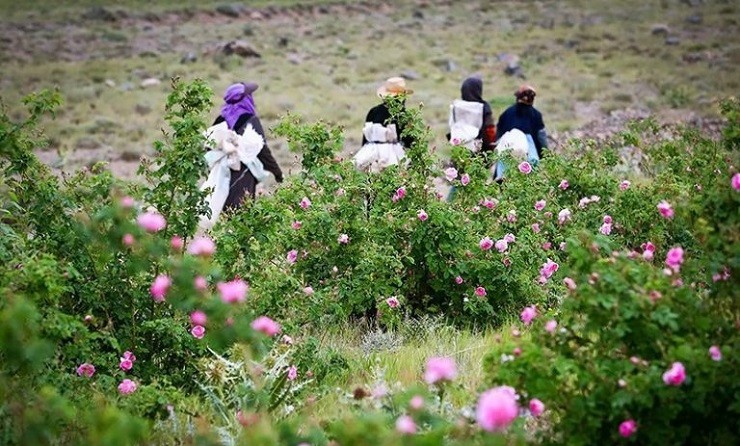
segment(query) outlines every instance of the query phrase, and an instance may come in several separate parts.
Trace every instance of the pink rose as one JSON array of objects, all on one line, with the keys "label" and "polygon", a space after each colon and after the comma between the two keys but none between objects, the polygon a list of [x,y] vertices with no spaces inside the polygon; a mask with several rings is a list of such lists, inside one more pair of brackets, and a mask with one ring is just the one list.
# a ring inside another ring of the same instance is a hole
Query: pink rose
[{"label": "pink rose", "polygon": [[739,191],[740,191],[740,173],[735,173],[732,178],[731,180],[731,184],[734,190]]},{"label": "pink rose", "polygon": [[265,316],[260,316],[251,323],[251,327],[256,331],[260,332],[268,336],[273,336],[280,332],[280,325],[271,319]]},{"label": "pink rose", "polygon": [[301,229],[302,225],[302,223],[303,222],[295,220],[291,225],[292,229],[297,230]]},{"label": "pink rose", "polygon": [[482,200],[480,204],[488,209],[492,210],[496,208],[499,203],[500,202],[496,199],[495,199],[486,198]]},{"label": "pink rose", "polygon": [[459,285],[463,283],[463,278],[460,276],[456,276],[455,281],[455,283]]},{"label": "pink rose", "polygon": [[346,195],[346,191],[344,188],[340,188],[336,190],[335,194],[337,197],[341,197]]},{"label": "pink rose", "polygon": [[460,179],[461,183],[463,186],[467,186],[470,182],[470,176],[467,174],[463,174]]},{"label": "pink rose", "polygon": [[287,378],[289,381],[293,381],[297,378],[298,374],[297,368],[295,365],[291,365],[288,370],[287,374]]},{"label": "pink rose", "polygon": [[565,179],[561,181],[559,185],[559,188],[564,191],[565,190],[569,188],[569,182]]},{"label": "pink rose", "polygon": [[164,217],[156,212],[151,211],[141,214],[137,217],[137,223],[141,228],[150,233],[154,233],[158,232],[166,227],[166,222]]},{"label": "pink rose", "polygon": [[563,279],[563,282],[568,289],[572,291],[575,291],[577,286],[575,282],[572,278],[568,277],[567,277]]},{"label": "pink rose", "polygon": [[537,316],[537,311],[535,307],[533,306],[529,306],[524,308],[520,315],[521,319],[525,325],[530,325],[531,321]]},{"label": "pink rose", "polygon": [[137,388],[137,384],[133,381],[129,379],[125,379],[119,384],[118,389],[121,394],[126,395],[133,393]]},{"label": "pink rose", "polygon": [[558,222],[561,226],[562,225],[571,220],[571,211],[566,208],[561,210],[558,214]]},{"label": "pink rose", "polygon": [[501,253],[507,251],[508,247],[508,242],[504,239],[500,239],[495,242],[495,248]]},{"label": "pink rose", "polygon": [[155,279],[150,288],[150,292],[155,302],[162,302],[165,300],[165,296],[168,290],[172,283],[170,277],[166,275],[158,275]]},{"label": "pink rose", "polygon": [[483,251],[489,250],[493,247],[494,243],[488,236],[486,236],[479,242],[479,246],[481,250],[485,250]]},{"label": "pink rose", "polygon": [[184,246],[184,241],[182,237],[176,235],[172,237],[170,241],[170,245],[171,249],[178,252],[182,250]]},{"label": "pink rose", "polygon": [[669,370],[664,373],[662,377],[665,384],[673,386],[679,386],[685,381],[686,377],[685,369],[682,363],[678,362],[674,362]]},{"label": "pink rose", "polygon": [[349,237],[347,234],[341,233],[343,234],[340,234],[337,240],[339,244],[348,244],[349,242]]},{"label": "pink rose", "polygon": [[191,330],[191,335],[197,339],[201,339],[204,337],[205,333],[205,329],[203,326],[199,325],[195,325]]},{"label": "pink rose", "polygon": [[599,230],[601,234],[606,235],[610,235],[610,234],[612,230],[612,225],[608,223],[603,223]]},{"label": "pink rose", "polygon": [[657,207],[661,215],[665,218],[669,219],[673,218],[674,214],[674,211],[670,204],[664,200],[657,205]]},{"label": "pink rose", "polygon": [[559,269],[559,265],[555,262],[548,258],[546,262],[542,266],[540,271],[540,275],[548,279]]},{"label": "pink rose", "polygon": [[228,282],[219,282],[216,286],[221,298],[224,303],[235,303],[242,302],[246,299],[246,295],[249,287],[246,282],[240,279],[236,279]]},{"label": "pink rose", "polygon": [[532,169],[531,165],[527,162],[525,161],[521,163],[520,163],[518,167],[519,171],[524,174],[528,174],[531,173]]},{"label": "pink rose", "polygon": [[546,251],[551,249],[552,247],[552,243],[548,241],[542,244],[542,249]]},{"label": "pink rose", "polygon": [[307,197],[303,197],[300,202],[299,205],[302,209],[306,210],[307,209],[311,206],[312,203],[311,202]]},{"label": "pink rose", "polygon": [[397,297],[393,296],[392,296],[386,299],[386,301],[387,305],[391,308],[397,308],[400,304],[400,302]]},{"label": "pink rose", "polygon": [[544,200],[538,200],[534,205],[534,209],[538,211],[542,211],[545,207],[546,205],[546,201]]},{"label": "pink rose", "polygon": [[417,215],[419,220],[422,221],[422,222],[427,220],[428,218],[428,214],[422,209],[418,211]]},{"label": "pink rose", "polygon": [[605,215],[603,218],[603,223],[606,224],[610,224],[610,226],[613,222],[613,220],[611,216],[609,215]]},{"label": "pink rose", "polygon": [[429,384],[434,384],[443,381],[451,381],[455,379],[457,375],[457,370],[455,362],[452,358],[446,357],[432,357],[427,361],[426,368],[424,375],[424,380]]},{"label": "pink rose", "polygon": [[133,245],[135,243],[135,239],[133,235],[129,233],[126,233],[122,238],[122,242],[125,246],[129,247]]},{"label": "pink rose", "polygon": [[722,358],[722,354],[720,349],[719,346],[714,345],[709,348],[709,354],[712,360],[716,361],[720,361]]},{"label": "pink rose", "polygon": [[502,239],[508,243],[513,243],[516,241],[516,237],[511,233],[507,233]]},{"label": "pink rose", "polygon": [[506,386],[501,386],[487,390],[487,391],[480,395],[476,410],[476,419],[478,424],[486,431],[491,432],[504,430],[507,427],[517,418],[519,411],[516,394],[513,388]]},{"label": "pink rose", "polygon": [[545,408],[545,407],[544,403],[540,400],[536,398],[530,400],[529,406],[530,412],[534,417],[538,417],[544,412]]},{"label": "pink rose", "polygon": [[680,247],[674,247],[668,251],[665,263],[669,267],[675,272],[678,272],[684,260],[684,250]]},{"label": "pink rose", "polygon": [[125,196],[120,199],[120,206],[124,208],[124,209],[128,209],[132,208],[135,204],[135,202],[133,198],[129,196]]},{"label": "pink rose", "polygon": [[396,431],[402,434],[407,435],[412,435],[416,433],[417,427],[414,421],[410,416],[406,415],[401,415],[396,421],[396,426],[395,424]]},{"label": "pink rose", "polygon": [[619,185],[619,189],[622,191],[628,190],[631,184],[630,181],[626,180],[623,180]]},{"label": "pink rose", "polygon": [[121,370],[128,371],[133,367],[133,363],[130,359],[126,358],[120,358],[120,361],[119,366]]},{"label": "pink rose", "polygon": [[193,311],[190,315],[190,320],[192,325],[200,325],[205,326],[207,322],[207,317],[206,315],[203,311],[199,310],[195,310],[197,311]]},{"label": "pink rose", "polygon": [[444,170],[444,174],[446,178],[449,182],[451,182],[456,178],[458,177],[458,173],[457,169],[453,167],[450,167]]},{"label": "pink rose", "polygon": [[510,223],[515,223],[517,220],[517,215],[516,210],[511,209],[507,214],[507,221]]},{"label": "pink rose", "polygon": [[190,254],[195,256],[208,257],[212,256],[215,252],[216,246],[212,239],[208,237],[204,236],[199,236],[194,239],[190,244],[187,251]]},{"label": "pink rose", "polygon": [[399,199],[403,199],[406,195],[406,190],[404,186],[402,186],[397,189],[395,194],[398,198]]},{"label": "pink rose", "polygon": [[122,356],[122,357],[131,361],[132,362],[136,362],[136,356],[130,351],[125,351]]},{"label": "pink rose", "polygon": [[94,365],[93,365],[89,363],[81,363],[76,370],[76,372],[79,376],[83,376],[87,378],[91,378],[95,373],[96,369],[95,369]]},{"label": "pink rose", "polygon": [[536,234],[540,232],[541,231],[540,227],[538,223],[535,223],[531,225],[532,231]]},{"label": "pink rose", "polygon": [[627,438],[631,436],[636,432],[637,428],[637,424],[633,419],[629,419],[622,422],[619,426],[619,433],[621,437]]},{"label": "pink rose", "polygon": [[553,320],[549,320],[545,325],[545,331],[551,334],[556,330],[557,326],[557,321]]},{"label": "pink rose", "polygon": [[286,255],[286,260],[289,264],[293,264],[296,263],[298,255],[297,250],[290,250]]},{"label": "pink rose", "polygon": [[477,287],[476,287],[474,292],[477,296],[482,297],[486,296],[487,294],[485,287],[479,286]]},{"label": "pink rose", "polygon": [[314,294],[314,289],[310,286],[305,286],[303,290],[304,294],[310,296]]},{"label": "pink rose", "polygon": [[194,288],[199,291],[204,291],[207,289],[208,285],[206,278],[202,276],[196,276],[194,280]]},{"label": "pink rose", "polygon": [[422,409],[424,405],[424,398],[418,395],[414,395],[416,396],[412,397],[409,403],[409,407],[414,410],[418,410],[417,411]]}]

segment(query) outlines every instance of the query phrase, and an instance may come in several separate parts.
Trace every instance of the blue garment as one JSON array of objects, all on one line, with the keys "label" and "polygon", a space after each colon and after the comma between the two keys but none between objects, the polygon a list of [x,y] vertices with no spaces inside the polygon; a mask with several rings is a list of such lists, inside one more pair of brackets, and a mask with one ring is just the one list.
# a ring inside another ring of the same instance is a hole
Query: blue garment
[{"label": "blue garment", "polygon": [[[528,149],[527,160],[534,168],[539,164],[540,158],[538,153],[536,149],[536,145],[531,135],[525,134],[527,139],[528,145]],[[496,167],[494,175],[494,180],[499,180],[503,179],[505,170],[505,166],[502,161],[498,161]],[[448,201],[452,201],[449,198]]]},{"label": "blue garment", "polygon": [[546,147],[540,139],[538,135],[545,127],[541,113],[532,106],[520,103],[516,103],[508,108],[500,115],[496,130],[499,137],[511,130],[516,128],[532,138],[536,148],[538,159],[542,159],[542,148]]}]

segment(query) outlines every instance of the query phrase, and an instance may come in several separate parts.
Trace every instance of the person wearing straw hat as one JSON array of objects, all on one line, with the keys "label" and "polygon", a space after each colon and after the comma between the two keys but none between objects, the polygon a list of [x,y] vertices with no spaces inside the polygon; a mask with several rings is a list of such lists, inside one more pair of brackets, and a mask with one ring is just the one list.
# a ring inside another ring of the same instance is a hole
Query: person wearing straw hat
[{"label": "person wearing straw hat", "polygon": [[[413,138],[407,136],[401,137],[403,130],[402,126],[393,118],[384,100],[383,102],[371,108],[367,115],[363,129],[362,147],[353,158],[353,162],[358,169],[370,172],[378,172],[386,167],[397,164],[405,157],[405,148],[410,147],[414,142]],[[386,80],[377,90],[377,95],[383,99],[390,96],[403,96],[412,94],[413,90],[407,88],[405,79],[401,77],[393,77]]]}]

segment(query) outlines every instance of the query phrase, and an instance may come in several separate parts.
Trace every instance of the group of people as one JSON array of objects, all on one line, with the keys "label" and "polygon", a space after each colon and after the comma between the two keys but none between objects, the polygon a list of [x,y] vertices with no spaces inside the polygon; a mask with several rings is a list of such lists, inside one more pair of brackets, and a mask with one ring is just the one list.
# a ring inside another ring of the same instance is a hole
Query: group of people
[{"label": "group of people", "polygon": [[[213,223],[221,212],[238,207],[247,194],[254,198],[257,184],[271,172],[277,182],[283,182],[283,174],[266,143],[265,134],[257,113],[253,96],[258,87],[256,83],[237,83],[228,87],[224,95],[224,103],[212,127],[206,133],[214,143],[205,156],[211,173],[202,187],[213,189],[208,202],[212,213],[209,223]],[[547,135],[541,113],[533,105],[536,95],[535,89],[529,85],[523,85],[515,91],[516,103],[505,110],[495,124],[491,107],[483,98],[483,83],[481,77],[473,76],[464,80],[461,87],[461,97],[451,103],[449,120],[450,132],[447,136],[451,144],[463,146],[479,155],[493,150],[512,150],[515,156],[528,157],[532,162],[542,158],[542,150],[547,147]],[[404,134],[402,125],[392,117],[385,100],[389,96],[406,96],[413,93],[403,77],[394,77],[386,80],[377,90],[377,94],[383,101],[368,111],[362,133],[362,148],[352,157],[357,169],[375,173],[386,167],[404,162],[406,150],[414,143],[412,137]],[[503,175],[503,165],[494,166],[494,177],[500,180]]]}]

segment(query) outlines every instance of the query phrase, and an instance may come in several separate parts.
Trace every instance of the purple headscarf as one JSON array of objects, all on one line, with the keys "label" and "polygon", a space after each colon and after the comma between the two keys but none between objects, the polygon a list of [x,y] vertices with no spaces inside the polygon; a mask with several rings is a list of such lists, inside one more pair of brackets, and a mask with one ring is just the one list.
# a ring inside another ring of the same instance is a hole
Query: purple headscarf
[{"label": "purple headscarf", "polygon": [[256,115],[256,110],[252,93],[258,88],[257,84],[251,83],[239,83],[230,85],[224,94],[224,99],[225,103],[221,109],[221,115],[225,120],[229,128],[233,130],[233,128],[240,116],[246,113]]}]

